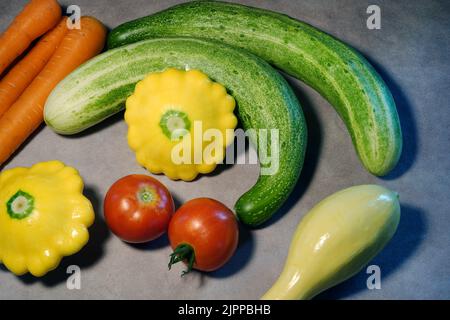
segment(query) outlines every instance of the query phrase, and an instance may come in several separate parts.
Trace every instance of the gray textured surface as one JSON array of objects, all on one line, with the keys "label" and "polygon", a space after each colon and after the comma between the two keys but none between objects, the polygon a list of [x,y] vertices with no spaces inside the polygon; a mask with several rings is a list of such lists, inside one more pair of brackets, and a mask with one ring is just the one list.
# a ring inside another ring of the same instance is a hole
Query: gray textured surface
[{"label": "gray textured surface", "polygon": [[[59,268],[40,280],[30,276],[16,277],[0,267],[0,299],[23,298],[90,299],[94,298],[183,299],[255,299],[260,297],[276,278],[283,266],[292,234],[302,216],[318,201],[341,188],[363,183],[380,183],[399,192],[402,205],[402,219],[397,233],[392,241],[374,261],[382,269],[382,290],[368,290],[365,285],[367,276],[364,272],[323,294],[318,298],[381,299],[450,299],[450,214],[449,210],[450,90],[450,5],[448,1],[329,1],[321,0],[287,1],[247,1],[239,2],[287,13],[329,32],[357,48],[370,59],[389,85],[397,103],[404,134],[404,151],[400,164],[390,176],[382,179],[371,176],[361,167],[342,122],[326,101],[313,91],[296,81],[292,81],[307,114],[310,136],[306,164],[297,188],[282,211],[262,229],[251,231],[242,230],[240,247],[234,257],[222,270],[209,274],[194,273],[180,280],[178,266],[171,273],[167,269],[167,258],[170,251],[165,237],[149,245],[131,246],[123,243],[108,232],[102,218],[101,203],[107,189],[117,179],[127,174],[146,172],[137,165],[125,139],[126,127],[119,115],[81,136],[69,138],[58,136],[45,127],[22,149],[6,167],[27,166],[39,161],[58,159],[78,168],[85,179],[87,194],[96,206],[98,217],[91,231],[91,241],[81,252],[64,260]],[[236,166],[223,168],[213,176],[203,177],[194,183],[175,182],[159,177],[173,192],[178,202],[201,196],[216,198],[231,207],[237,198],[256,181],[258,170],[256,166]],[[159,10],[181,1],[60,0],[65,5],[76,3],[81,7],[83,15],[94,15],[110,27]],[[26,1],[0,0],[0,30],[4,29]],[[366,9],[369,4],[379,4],[382,11],[382,29],[371,31],[366,28]],[[69,291],[66,287],[66,267],[77,263],[82,269],[82,289]]]}]

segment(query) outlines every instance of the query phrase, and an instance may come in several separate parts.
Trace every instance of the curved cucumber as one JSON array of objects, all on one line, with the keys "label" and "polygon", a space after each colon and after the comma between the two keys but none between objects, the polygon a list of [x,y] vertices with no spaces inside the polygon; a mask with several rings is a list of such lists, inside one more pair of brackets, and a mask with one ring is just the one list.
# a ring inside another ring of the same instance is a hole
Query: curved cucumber
[{"label": "curved cucumber", "polygon": [[386,174],[397,164],[402,148],[402,136],[395,104],[391,94],[385,83],[363,56],[349,46],[327,34],[307,24],[278,13],[229,3],[208,1],[195,1],[176,6],[150,16],[128,22],[114,29],[109,35],[108,46],[112,48],[144,39],[173,36],[186,36],[212,39],[246,49],[266,60],[277,67],[303,81],[315,89],[332,104],[345,123],[347,127],[358,155],[366,169],[372,173],[381,176]]},{"label": "curved cucumber", "polygon": [[169,67],[197,69],[207,74],[211,79],[224,85],[234,97],[238,105],[238,116],[245,129],[279,129],[279,169],[274,175],[261,175],[256,184],[238,200],[236,206],[238,218],[248,225],[257,225],[268,219],[283,204],[295,185],[302,167],[306,145],[306,126],[302,112],[296,97],[284,78],[265,61],[243,50],[205,40],[174,38],[172,39],[158,39],[143,41],[106,52],[87,62],[64,79],[55,89],[47,100],[44,113],[45,121],[54,131],[64,134],[75,134],[99,122],[123,109],[126,98],[133,93],[135,84],[149,73],[163,70]]}]

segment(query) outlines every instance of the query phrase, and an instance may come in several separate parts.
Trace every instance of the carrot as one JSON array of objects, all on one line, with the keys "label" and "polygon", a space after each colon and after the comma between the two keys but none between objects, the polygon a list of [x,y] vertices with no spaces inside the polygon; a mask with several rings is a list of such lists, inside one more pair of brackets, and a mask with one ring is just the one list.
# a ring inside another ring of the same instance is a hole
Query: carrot
[{"label": "carrot", "polygon": [[32,41],[45,33],[56,25],[61,20],[61,8],[56,0],[31,0],[16,17],[4,33],[0,37],[0,74],[21,54],[28,48]]},{"label": "carrot", "polygon": [[32,50],[8,72],[0,82],[0,117],[4,114],[45,66],[61,42],[68,29],[66,24],[67,22],[67,18],[63,18],[59,24],[53,29],[43,36]]},{"label": "carrot", "polygon": [[82,17],[80,21],[81,25],[81,29],[73,29],[68,31],[53,55],[43,69],[18,99],[0,119],[0,165],[6,161],[12,154],[31,134],[43,122],[43,111],[46,100],[53,89],[60,81],[77,67],[87,60],[101,52],[105,42],[106,34],[106,29],[101,22],[91,17]]}]

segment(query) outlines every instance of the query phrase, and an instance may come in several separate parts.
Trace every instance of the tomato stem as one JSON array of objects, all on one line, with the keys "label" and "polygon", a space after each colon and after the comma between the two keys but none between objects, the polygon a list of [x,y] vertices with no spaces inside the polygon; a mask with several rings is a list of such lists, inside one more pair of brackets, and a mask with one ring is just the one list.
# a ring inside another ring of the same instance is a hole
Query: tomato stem
[{"label": "tomato stem", "polygon": [[175,248],[173,253],[170,256],[170,260],[168,266],[169,270],[171,269],[172,265],[181,261],[187,261],[188,264],[187,269],[183,271],[181,275],[182,277],[191,271],[192,271],[194,263],[195,263],[195,252],[193,248],[189,245],[187,244],[180,244]]},{"label": "tomato stem", "polygon": [[141,203],[146,204],[151,204],[155,202],[156,202],[157,196],[155,189],[150,186],[145,186],[138,191],[137,196],[138,199]]}]

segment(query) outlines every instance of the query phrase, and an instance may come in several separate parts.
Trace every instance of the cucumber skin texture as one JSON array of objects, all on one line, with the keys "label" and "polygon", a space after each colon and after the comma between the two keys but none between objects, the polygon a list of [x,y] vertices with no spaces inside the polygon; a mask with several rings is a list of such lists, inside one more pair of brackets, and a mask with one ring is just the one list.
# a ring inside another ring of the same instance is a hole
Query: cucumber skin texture
[{"label": "cucumber skin texture", "polygon": [[149,73],[163,70],[168,67],[198,69],[208,75],[211,79],[224,85],[237,102],[237,115],[244,129],[279,129],[280,151],[278,172],[270,176],[260,176],[256,184],[236,202],[236,214],[241,221],[250,226],[257,226],[270,218],[273,214],[285,201],[295,186],[303,165],[307,139],[307,131],[304,116],[295,94],[282,76],[263,60],[243,50],[206,40],[183,38],[147,40],[105,52],[84,64],[59,83],[48,99],[44,111],[44,117],[47,124],[55,131],[62,134],[72,134],[77,133],[99,122],[123,109],[126,98],[134,91],[135,84]]},{"label": "cucumber skin texture", "polygon": [[387,86],[379,75],[363,56],[349,46],[329,35],[305,23],[275,12],[230,3],[211,1],[195,1],[178,5],[153,15],[125,23],[112,30],[108,37],[108,47],[112,48],[137,41],[150,38],[174,36],[187,36],[212,39],[248,50],[289,74],[301,80],[312,87],[328,100],[338,113],[346,125],[359,158],[367,170],[376,176],[383,176],[393,169],[399,160],[402,148],[402,133],[394,100]]}]

